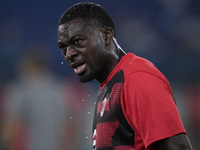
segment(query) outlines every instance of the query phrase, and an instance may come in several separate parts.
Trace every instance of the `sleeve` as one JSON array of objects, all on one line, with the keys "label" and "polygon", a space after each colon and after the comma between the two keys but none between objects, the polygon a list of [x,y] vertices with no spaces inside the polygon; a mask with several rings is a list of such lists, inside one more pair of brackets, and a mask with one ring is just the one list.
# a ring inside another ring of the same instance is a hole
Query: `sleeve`
[{"label": "sleeve", "polygon": [[181,133],[186,133],[184,128],[172,94],[168,91],[171,91],[168,89],[169,85],[161,79],[155,76],[148,73],[142,72],[137,72],[139,73],[134,73],[127,78],[123,86],[122,95],[122,105],[125,116],[127,120],[134,130],[136,130],[141,136],[144,143],[145,147],[147,147],[151,144],[159,140],[167,138],[175,135]]}]

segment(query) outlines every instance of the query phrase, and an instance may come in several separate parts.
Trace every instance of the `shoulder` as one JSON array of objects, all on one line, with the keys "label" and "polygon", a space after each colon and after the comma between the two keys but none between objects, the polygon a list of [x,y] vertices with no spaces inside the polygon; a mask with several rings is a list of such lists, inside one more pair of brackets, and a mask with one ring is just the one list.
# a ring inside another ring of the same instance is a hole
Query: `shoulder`
[{"label": "shoulder", "polygon": [[165,77],[154,64],[150,61],[144,58],[137,56],[136,55],[132,53],[127,53],[129,54],[125,55],[119,64],[120,67],[118,67],[122,70],[123,70],[125,77],[126,77],[134,73],[141,72],[148,73],[161,78],[165,78]]},{"label": "shoulder", "polygon": [[122,64],[120,69],[123,70],[124,75],[125,85],[129,84],[127,85],[137,86],[137,89],[139,85],[141,87],[143,86],[147,88],[150,87],[150,88],[155,87],[155,88],[159,86],[165,86],[165,88],[169,89],[170,94],[171,92],[171,88],[168,80],[167,79],[159,70],[153,63],[148,60],[144,58],[139,57],[131,53],[129,53],[125,58],[125,60],[123,60],[123,64]]},{"label": "shoulder", "polygon": [[159,74],[155,74],[150,72],[143,71],[139,71],[128,75],[129,76],[126,76],[124,84],[126,85],[124,86],[131,86],[135,89],[144,90],[148,90],[148,89],[150,90],[157,89],[161,87],[166,88],[166,89],[170,87],[168,82],[166,81],[168,80],[163,79],[163,75]]},{"label": "shoulder", "polygon": [[124,101],[128,101],[131,103],[139,103],[143,105],[147,103],[163,105],[163,107],[170,104],[175,105],[175,101],[173,95],[170,85],[164,80],[158,76],[155,75],[147,72],[135,72],[130,75],[125,79],[123,87],[122,92],[123,97],[125,98]]}]

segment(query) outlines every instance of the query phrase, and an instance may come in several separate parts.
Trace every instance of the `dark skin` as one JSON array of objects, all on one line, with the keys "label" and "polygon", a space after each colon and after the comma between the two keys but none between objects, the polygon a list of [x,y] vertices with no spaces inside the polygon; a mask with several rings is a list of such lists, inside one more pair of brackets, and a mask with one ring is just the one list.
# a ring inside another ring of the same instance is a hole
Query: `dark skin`
[{"label": "dark skin", "polygon": [[[120,47],[117,43],[114,37],[114,32],[111,28],[101,29],[98,25],[86,22],[81,19],[77,19],[58,26],[58,47],[61,49],[66,60],[78,76],[81,82],[87,82],[93,80],[91,79],[95,79],[101,84],[106,79],[113,69],[124,55],[126,54]],[[148,149],[165,150],[192,150],[192,148],[186,134],[182,133],[169,138],[164,139],[153,143],[153,144],[149,145]]]},{"label": "dark skin", "polygon": [[97,27],[95,28],[92,26],[97,26],[90,23],[88,24],[83,23],[83,20],[78,19],[68,22],[64,24],[59,26],[58,31],[58,37],[59,35],[58,43],[58,47],[61,49],[66,60],[78,76],[82,82],[87,82],[95,78],[99,83],[102,83],[110,73],[115,66],[125,53],[122,50],[118,49],[113,38],[113,31],[111,28],[103,29]]}]

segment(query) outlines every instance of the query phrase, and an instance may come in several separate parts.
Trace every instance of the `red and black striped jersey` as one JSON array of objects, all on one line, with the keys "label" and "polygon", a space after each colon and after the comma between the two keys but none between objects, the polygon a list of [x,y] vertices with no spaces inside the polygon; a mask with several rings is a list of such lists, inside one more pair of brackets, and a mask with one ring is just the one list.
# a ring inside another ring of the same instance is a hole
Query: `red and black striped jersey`
[{"label": "red and black striped jersey", "polygon": [[98,94],[93,125],[93,150],[147,150],[149,145],[159,140],[181,133],[185,133],[177,108],[175,104],[171,88],[168,81],[164,76],[152,63],[147,60],[137,56],[132,53],[129,53],[123,57],[100,87]]}]

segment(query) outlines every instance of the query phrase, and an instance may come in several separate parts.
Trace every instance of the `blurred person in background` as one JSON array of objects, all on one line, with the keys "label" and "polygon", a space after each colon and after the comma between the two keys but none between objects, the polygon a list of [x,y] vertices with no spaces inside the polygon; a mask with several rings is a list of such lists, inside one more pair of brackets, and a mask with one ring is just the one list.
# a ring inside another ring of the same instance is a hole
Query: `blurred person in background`
[{"label": "blurred person in background", "polygon": [[115,37],[115,30],[113,21],[104,9],[99,5],[92,3],[80,3],[74,5],[64,12],[59,21],[58,32],[58,46],[62,51],[65,58],[76,74],[81,82],[87,82],[96,79],[100,85],[96,107],[93,128],[93,150],[119,149],[152,150],[172,150],[176,149],[183,150],[191,150],[192,148],[188,139],[177,109],[172,92],[171,88],[167,80],[164,76],[152,63],[147,60],[130,53],[126,54],[117,43]]},{"label": "blurred person in background", "polygon": [[74,143],[69,140],[73,140],[73,133],[76,129],[72,122],[74,120],[69,120],[69,107],[67,104],[67,100],[68,100],[66,96],[68,91],[64,91],[62,80],[51,72],[50,65],[50,57],[47,50],[43,46],[39,45],[34,45],[27,49],[24,55],[20,58],[18,68],[17,67],[18,76],[17,80],[10,83],[3,91],[4,113],[2,121],[1,142],[5,150],[62,150],[66,149],[71,150]]}]

